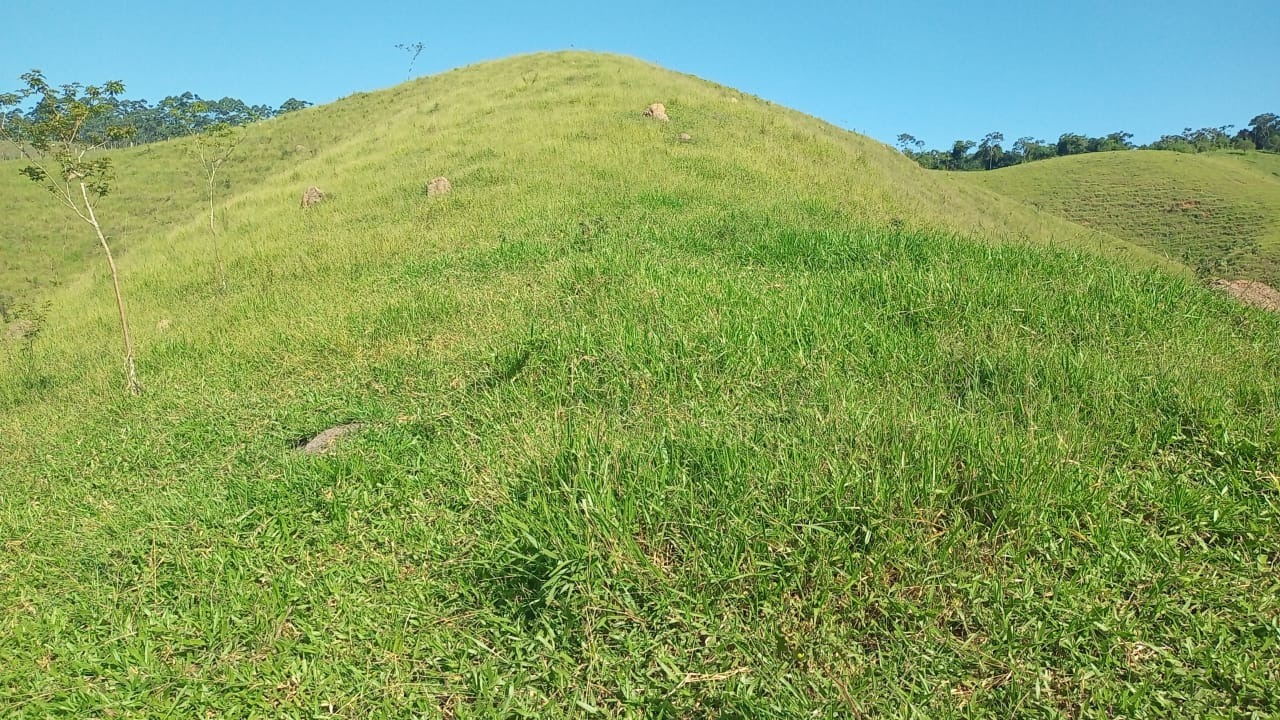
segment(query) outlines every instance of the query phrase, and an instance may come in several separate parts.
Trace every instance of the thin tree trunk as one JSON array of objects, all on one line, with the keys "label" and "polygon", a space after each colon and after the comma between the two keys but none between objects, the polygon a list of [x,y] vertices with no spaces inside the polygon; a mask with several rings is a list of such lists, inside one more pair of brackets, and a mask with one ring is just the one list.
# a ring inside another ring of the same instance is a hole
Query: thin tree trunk
[{"label": "thin tree trunk", "polygon": [[208,181],[209,203],[210,208],[209,221],[210,232],[213,238],[212,242],[214,250],[216,268],[221,291],[225,292],[227,285],[226,274],[221,255],[220,246],[220,241],[215,224],[215,179],[217,168],[215,167],[210,172]]},{"label": "thin tree trunk", "polygon": [[117,267],[112,252],[97,220],[92,204],[88,199],[86,186],[81,182],[82,195],[88,214],[88,220],[95,230],[101,245],[105,252],[111,273],[116,302],[118,310],[125,349],[125,360],[127,380],[127,388],[130,394],[138,396],[141,392],[141,386],[137,378],[132,343],[127,320],[127,314],[120,286]]}]

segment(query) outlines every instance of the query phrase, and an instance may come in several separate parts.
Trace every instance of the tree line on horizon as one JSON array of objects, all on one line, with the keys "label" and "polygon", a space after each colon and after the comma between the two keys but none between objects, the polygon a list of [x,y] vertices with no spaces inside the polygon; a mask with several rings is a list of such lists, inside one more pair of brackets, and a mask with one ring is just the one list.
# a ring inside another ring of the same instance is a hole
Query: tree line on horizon
[{"label": "tree line on horizon", "polygon": [[[85,137],[102,136],[108,128],[126,127],[132,129],[127,137],[116,138],[107,143],[107,147],[121,147],[163,141],[189,135],[217,127],[239,127],[258,120],[266,119],[311,106],[310,102],[291,97],[275,109],[266,104],[252,105],[234,97],[225,97],[219,100],[206,100],[189,91],[176,95],[171,95],[154,104],[142,99],[132,100],[114,96],[105,98],[100,112],[87,119],[82,130]],[[0,128],[39,121],[43,108],[37,103],[27,109],[11,108],[0,115]]]},{"label": "tree line on horizon", "polygon": [[1018,139],[1008,148],[1004,148],[1005,136],[1000,132],[990,132],[979,141],[961,139],[955,141],[950,149],[925,149],[924,142],[907,133],[898,134],[897,145],[902,152],[927,169],[970,171],[983,171],[1068,155],[1141,149],[1167,150],[1186,153],[1195,153],[1223,150],[1258,151],[1280,153],[1280,117],[1273,113],[1263,113],[1251,119],[1248,125],[1233,133],[1234,125],[1196,129],[1188,127],[1180,134],[1165,135],[1148,145],[1138,145],[1132,142],[1133,134],[1122,131],[1096,137],[1075,133],[1063,133],[1055,143],[1027,136]]}]

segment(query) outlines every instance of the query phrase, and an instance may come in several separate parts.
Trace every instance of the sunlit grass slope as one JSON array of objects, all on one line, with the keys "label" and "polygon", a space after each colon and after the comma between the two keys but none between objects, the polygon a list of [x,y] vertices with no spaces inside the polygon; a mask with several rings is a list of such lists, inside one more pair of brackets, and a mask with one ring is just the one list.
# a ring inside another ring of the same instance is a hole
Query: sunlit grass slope
[{"label": "sunlit grass slope", "polygon": [[[122,155],[116,219],[145,395],[124,397],[108,287],[92,256],[48,292],[53,315],[30,355],[11,343],[0,357],[0,703],[3,717],[605,717],[1096,716],[1279,712],[1280,318],[1231,304],[1183,276],[1097,254],[1082,243],[1144,261],[1122,245],[945,176],[925,173],[887,148],[753,98],[628,59],[558,53],[484,64],[255,126],[228,188],[223,235],[230,284],[218,290],[197,190],[178,181],[176,144]],[[329,457],[300,456],[296,443],[339,421],[365,424]],[[424,185],[437,174],[451,178],[454,193],[428,199]],[[305,212],[298,195],[314,182],[331,197]],[[670,125],[639,117],[652,101],[668,104]],[[40,237],[40,220],[14,221]]]},{"label": "sunlit grass slope", "polygon": [[[547,204],[581,207],[603,191],[610,206],[644,204],[683,211],[721,210],[727,203],[790,207],[819,220],[829,217],[951,230],[986,238],[1082,246],[1145,263],[1162,264],[1162,259],[1116,238],[1080,227],[944,175],[924,171],[884,145],[795,112],[704,81],[610,56],[567,55],[529,57],[471,68],[372,94],[360,93],[327,107],[290,115],[250,128],[237,160],[223,171],[218,192],[253,196],[231,206],[233,218],[280,222],[309,182],[348,196],[346,202],[382,212],[384,202],[402,213],[388,222],[417,222],[404,197],[415,200],[432,173],[450,173],[473,198],[480,191],[490,207],[481,214],[490,228]],[[115,194],[105,202],[106,223],[123,251],[162,246],[183,225],[196,226],[203,197],[198,163],[185,156],[181,142],[156,144],[115,153],[119,177]],[[65,214],[48,215],[49,200],[16,172],[23,164],[13,160],[0,162],[0,289],[18,293],[68,280],[96,258],[97,248],[83,224]],[[650,102],[662,100],[675,117],[672,124],[642,123],[638,113]],[[172,250],[188,256],[201,249],[197,241]],[[693,135],[692,145],[677,144],[681,131]]]},{"label": "sunlit grass slope", "polygon": [[1280,157],[1263,153],[1224,153],[1196,155],[1156,151],[1138,151],[1074,156],[1012,167],[993,172],[965,174],[964,179],[1088,227],[1095,228],[1188,265],[1206,276],[1248,278],[1280,286]]}]

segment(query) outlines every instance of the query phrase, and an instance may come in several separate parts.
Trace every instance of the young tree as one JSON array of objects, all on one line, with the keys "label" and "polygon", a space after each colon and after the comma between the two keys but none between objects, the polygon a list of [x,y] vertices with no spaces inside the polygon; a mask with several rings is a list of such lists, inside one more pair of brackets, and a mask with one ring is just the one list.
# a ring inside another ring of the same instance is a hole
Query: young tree
[{"label": "young tree", "polygon": [[126,308],[122,293],[117,266],[97,213],[97,204],[112,191],[113,171],[110,158],[98,152],[109,143],[127,138],[132,129],[119,125],[110,125],[91,131],[94,121],[113,113],[113,100],[125,91],[121,81],[109,81],[100,86],[75,83],[53,87],[37,69],[20,76],[24,85],[17,91],[0,95],[0,112],[34,101],[34,106],[28,114],[8,117],[0,132],[4,138],[14,144],[29,164],[19,172],[47,190],[54,198],[92,228],[104,253],[110,270],[124,345],[127,388],[131,394],[139,394],[142,389],[137,377]]},{"label": "young tree", "polygon": [[[236,151],[243,138],[243,129],[224,119],[209,123],[205,122],[212,108],[203,100],[188,104],[173,104],[168,107],[168,112],[183,133],[192,137],[187,151],[198,162],[206,183],[209,210],[208,223],[212,241],[216,269],[221,289],[226,290],[227,280],[220,247],[220,239],[216,225],[216,180],[218,172]],[[249,122],[254,118],[245,116],[240,124]],[[252,112],[245,106],[244,112]],[[216,118],[222,113],[215,113]]]},{"label": "young tree", "polygon": [[420,41],[415,43],[402,43],[395,45],[396,48],[404,51],[410,54],[410,58],[407,79],[408,80],[412,79],[414,66],[420,54],[425,48],[425,44]]}]

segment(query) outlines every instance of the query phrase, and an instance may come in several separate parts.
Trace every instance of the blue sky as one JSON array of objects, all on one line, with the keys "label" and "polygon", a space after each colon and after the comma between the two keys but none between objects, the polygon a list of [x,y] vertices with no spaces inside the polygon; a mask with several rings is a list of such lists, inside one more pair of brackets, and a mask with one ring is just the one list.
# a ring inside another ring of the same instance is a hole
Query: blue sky
[{"label": "blue sky", "polygon": [[319,103],[404,81],[408,58],[396,43],[426,43],[414,73],[419,75],[519,53],[572,47],[628,54],[742,89],[888,142],[906,131],[937,147],[999,129],[1011,140],[1023,135],[1054,139],[1063,131],[1097,134],[1126,129],[1143,142],[1188,126],[1242,125],[1259,112],[1280,112],[1280,1],[1136,2],[1098,0],[960,3],[932,0],[897,2],[666,2],[446,2],[214,0],[210,2],[9,0],[0,34],[0,90],[18,86],[18,74],[37,66],[54,82],[124,80],[130,97],[154,100],[188,90],[207,98],[230,96],[274,106],[293,96]]}]

